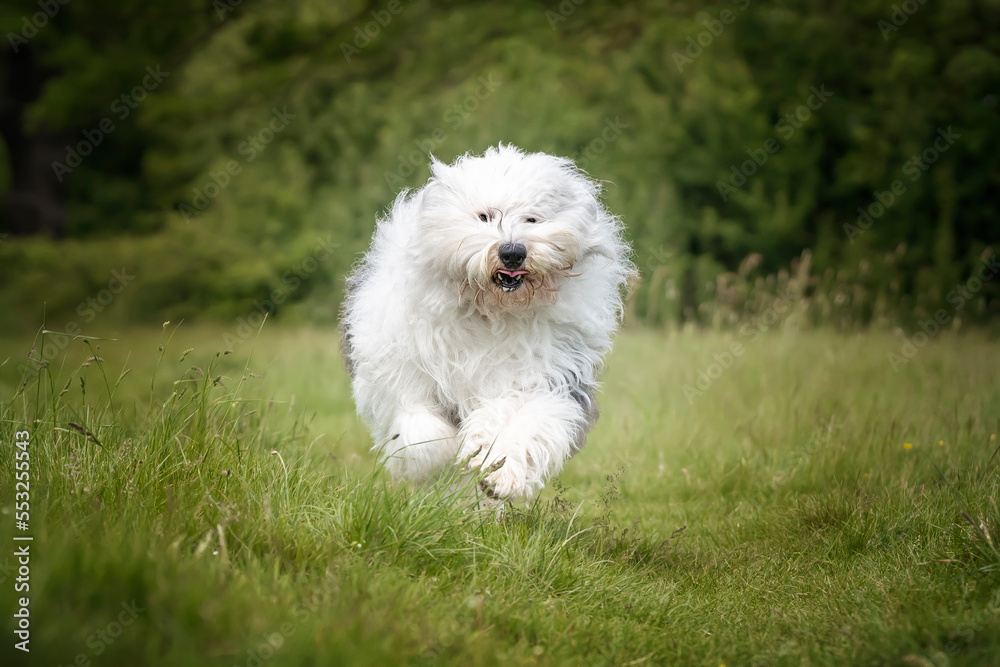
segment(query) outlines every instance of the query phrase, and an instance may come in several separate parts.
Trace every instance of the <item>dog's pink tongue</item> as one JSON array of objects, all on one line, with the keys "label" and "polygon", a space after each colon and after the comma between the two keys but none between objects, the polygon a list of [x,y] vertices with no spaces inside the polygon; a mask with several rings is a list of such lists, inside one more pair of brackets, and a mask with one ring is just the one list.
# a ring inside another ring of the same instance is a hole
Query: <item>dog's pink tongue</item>
[{"label": "dog's pink tongue", "polygon": [[507,275],[513,277],[526,274],[528,272],[525,270],[508,270],[502,269],[497,272],[502,273]]}]

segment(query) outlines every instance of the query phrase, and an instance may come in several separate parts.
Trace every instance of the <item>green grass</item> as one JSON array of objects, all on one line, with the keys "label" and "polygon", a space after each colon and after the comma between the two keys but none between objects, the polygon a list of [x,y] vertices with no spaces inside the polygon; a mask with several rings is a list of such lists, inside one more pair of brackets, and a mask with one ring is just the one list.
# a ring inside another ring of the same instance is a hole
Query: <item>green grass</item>
[{"label": "green grass", "polygon": [[[443,490],[395,486],[373,463],[366,430],[355,415],[333,330],[270,328],[225,355],[222,329],[171,326],[162,331],[128,330],[110,340],[74,341],[21,382],[18,365],[36,369],[44,348],[24,339],[0,339],[0,440],[4,450],[0,526],[4,665],[13,656],[14,579],[14,433],[30,430],[32,664],[213,665],[449,664],[934,665],[994,664],[1000,652],[999,456],[1000,344],[978,335],[939,335],[897,374],[886,359],[901,343],[892,335],[783,331],[751,342],[734,334],[625,331],[608,363],[600,421],[583,450],[531,508],[511,512],[501,523],[442,500]],[[690,402],[684,391],[736,339],[746,352]],[[132,600],[142,611],[118,634],[117,618]]]}]

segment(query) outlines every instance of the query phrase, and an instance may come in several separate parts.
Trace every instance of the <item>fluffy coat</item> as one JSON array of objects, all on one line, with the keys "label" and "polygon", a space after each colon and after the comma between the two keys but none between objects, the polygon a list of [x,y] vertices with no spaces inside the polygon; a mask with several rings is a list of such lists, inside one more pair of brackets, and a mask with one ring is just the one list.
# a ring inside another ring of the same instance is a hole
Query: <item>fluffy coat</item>
[{"label": "fluffy coat", "polygon": [[457,461],[466,461],[470,470],[483,469],[482,487],[493,500],[529,501],[582,445],[598,414],[595,399],[599,371],[622,315],[623,287],[634,272],[620,222],[600,204],[600,188],[566,159],[501,145],[478,156],[465,155],[449,165],[433,160],[431,180],[419,190],[401,192],[385,217],[379,220],[371,247],[350,277],[342,316],[344,357],[351,373],[357,410],[373,432],[375,447],[393,476],[422,482]]}]

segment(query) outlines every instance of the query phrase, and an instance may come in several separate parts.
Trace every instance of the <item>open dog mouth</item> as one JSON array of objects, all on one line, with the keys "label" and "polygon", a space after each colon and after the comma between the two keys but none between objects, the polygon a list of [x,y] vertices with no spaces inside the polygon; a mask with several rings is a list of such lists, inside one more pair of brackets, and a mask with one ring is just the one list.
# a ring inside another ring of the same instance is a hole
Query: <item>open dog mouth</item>
[{"label": "open dog mouth", "polygon": [[494,283],[501,289],[506,292],[512,292],[517,290],[523,283],[523,277],[528,271],[518,269],[518,270],[499,269],[493,276]]}]

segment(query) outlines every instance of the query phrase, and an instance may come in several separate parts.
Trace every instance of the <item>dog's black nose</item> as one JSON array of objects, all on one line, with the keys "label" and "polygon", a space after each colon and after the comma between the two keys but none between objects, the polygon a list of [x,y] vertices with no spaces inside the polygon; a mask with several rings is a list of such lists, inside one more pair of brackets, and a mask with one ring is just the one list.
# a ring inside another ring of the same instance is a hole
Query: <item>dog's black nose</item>
[{"label": "dog's black nose", "polygon": [[523,244],[517,243],[504,243],[498,249],[499,257],[505,268],[510,269],[517,269],[522,265],[527,255],[527,249]]}]

